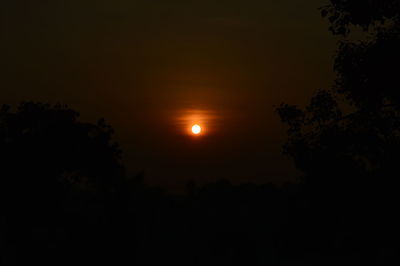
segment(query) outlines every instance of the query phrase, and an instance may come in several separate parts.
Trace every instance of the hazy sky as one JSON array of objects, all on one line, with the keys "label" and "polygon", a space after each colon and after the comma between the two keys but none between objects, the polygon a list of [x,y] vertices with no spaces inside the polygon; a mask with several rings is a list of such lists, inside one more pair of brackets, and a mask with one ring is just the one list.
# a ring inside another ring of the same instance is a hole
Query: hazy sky
[{"label": "hazy sky", "polygon": [[[4,0],[0,4],[0,45],[1,67],[0,91],[1,103],[15,104],[22,100],[31,100],[66,104],[82,113],[82,119],[92,121],[103,116],[115,129],[117,138],[124,150],[125,162],[131,174],[143,170],[149,182],[176,187],[184,184],[191,179],[202,182],[223,178],[245,182],[284,182],[296,174],[289,159],[281,155],[281,147],[285,139],[283,127],[274,113],[274,107],[282,102],[303,104],[316,89],[330,86],[332,82],[332,59],[335,49],[335,40],[327,30],[327,24],[320,16],[318,8],[327,2],[323,0],[204,0],[198,1],[178,0]],[[178,121],[186,115],[202,114],[213,119],[205,122],[210,132],[200,140],[195,140],[185,135]]]}]

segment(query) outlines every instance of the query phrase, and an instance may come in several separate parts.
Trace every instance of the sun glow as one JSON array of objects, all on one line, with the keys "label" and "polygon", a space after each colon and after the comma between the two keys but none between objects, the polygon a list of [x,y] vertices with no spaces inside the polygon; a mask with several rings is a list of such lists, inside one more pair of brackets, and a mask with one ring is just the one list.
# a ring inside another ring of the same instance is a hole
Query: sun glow
[{"label": "sun glow", "polygon": [[197,139],[203,139],[203,137],[208,137],[215,133],[220,116],[213,110],[209,110],[193,109],[187,108],[189,109],[179,109],[172,111],[174,112],[169,115],[174,118],[173,124],[178,130],[179,134],[184,135],[192,140]]},{"label": "sun glow", "polygon": [[196,135],[200,134],[202,130],[201,126],[197,124],[195,125],[193,125],[192,128],[192,133]]}]

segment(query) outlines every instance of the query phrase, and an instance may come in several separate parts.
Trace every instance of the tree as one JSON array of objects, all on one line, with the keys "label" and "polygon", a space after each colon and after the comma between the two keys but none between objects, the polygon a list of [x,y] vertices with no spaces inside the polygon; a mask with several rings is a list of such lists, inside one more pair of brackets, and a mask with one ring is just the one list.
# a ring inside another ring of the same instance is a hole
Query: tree
[{"label": "tree", "polygon": [[[86,252],[92,255],[100,253],[106,242],[99,241],[106,238],[115,246],[111,232],[122,225],[112,219],[124,203],[120,201],[122,188],[126,183],[120,149],[117,143],[112,140],[113,130],[102,118],[95,124],[78,122],[79,113],[65,106],[30,102],[24,102],[13,112],[9,106],[3,105],[0,109],[0,193],[2,204],[2,228],[5,242],[4,253],[8,258],[3,261],[14,261],[16,265],[24,265],[36,260],[45,265],[53,265],[55,260],[60,265],[69,265],[71,260],[77,259],[84,260]],[[55,236],[61,233],[69,237],[60,239]],[[97,260],[101,261],[101,256]]]},{"label": "tree", "polygon": [[[338,236],[347,236],[343,242],[335,245],[344,252],[352,251],[360,254],[361,264],[377,263],[379,254],[392,249],[396,240],[395,232],[399,221],[394,211],[397,207],[398,198],[397,183],[400,159],[400,71],[398,65],[400,61],[400,0],[330,0],[330,4],[321,8],[322,16],[327,17],[330,23],[330,30],[334,35],[341,36],[334,64],[334,69],[337,75],[333,88],[317,91],[307,106],[303,109],[293,105],[283,104],[276,110],[282,120],[288,127],[288,138],[283,151],[293,158],[296,165],[303,173],[301,180],[305,193],[310,200],[311,212],[310,223],[319,217],[327,217],[326,221],[321,227],[329,229],[323,239],[328,242]],[[313,234],[320,235],[320,231]]]},{"label": "tree", "polygon": [[1,193],[8,207],[17,212],[23,209],[33,211],[55,209],[65,198],[65,193],[78,190],[84,190],[88,192],[111,192],[123,179],[124,171],[121,160],[121,151],[117,144],[112,141],[113,129],[102,119],[96,124],[78,122],[79,113],[64,106],[30,102],[26,102],[19,105],[16,111],[12,112],[9,106],[3,105],[0,111],[0,161]]},{"label": "tree", "polygon": [[[288,139],[284,151],[293,158],[298,168],[304,172],[303,182],[331,186],[335,184],[342,187],[359,186],[371,180],[387,184],[395,181],[392,172],[397,169],[400,158],[397,151],[400,147],[400,71],[398,65],[400,61],[400,1],[394,0],[331,0],[329,5],[321,8],[322,16],[327,17],[331,24],[330,29],[333,34],[344,36],[339,43],[334,66],[337,77],[333,88],[326,90],[319,90],[305,109],[301,109],[294,105],[282,104],[277,110],[283,122],[288,125]],[[365,33],[365,37],[357,41],[352,34],[358,28]]]}]

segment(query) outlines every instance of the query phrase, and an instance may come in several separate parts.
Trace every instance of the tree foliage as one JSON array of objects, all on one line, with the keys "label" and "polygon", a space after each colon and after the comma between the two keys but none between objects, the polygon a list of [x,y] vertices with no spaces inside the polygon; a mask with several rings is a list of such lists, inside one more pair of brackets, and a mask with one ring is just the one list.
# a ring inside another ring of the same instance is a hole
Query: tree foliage
[{"label": "tree foliage", "polygon": [[2,195],[12,207],[14,203],[23,202],[31,206],[48,206],[61,200],[66,192],[71,190],[100,191],[108,191],[112,189],[123,179],[123,169],[121,161],[121,151],[117,144],[112,141],[113,129],[102,119],[96,124],[85,123],[77,121],[80,114],[62,105],[52,105],[30,102],[25,102],[18,106],[16,111],[12,112],[9,106],[2,106],[0,113],[0,154]]},{"label": "tree foliage", "polygon": [[321,12],[322,16],[327,18],[331,24],[329,28],[332,33],[336,35],[346,35],[350,34],[352,26],[357,26],[362,28],[362,30],[367,31],[374,27],[378,27],[389,20],[394,21],[397,23],[399,19],[400,2],[397,0],[330,0],[330,4],[321,8]]},{"label": "tree foliage", "polygon": [[[353,183],[359,185],[370,179],[374,180],[378,177],[381,182],[392,182],[393,178],[390,173],[397,168],[400,157],[397,152],[400,147],[400,73],[398,65],[400,61],[400,1],[394,0],[331,0],[329,5],[322,8],[322,16],[327,17],[330,23],[330,29],[334,35],[342,35],[343,39],[339,41],[338,49],[334,64],[334,68],[337,75],[334,85],[331,89],[319,90],[312,98],[309,105],[302,109],[292,105],[282,104],[277,110],[283,123],[288,124],[288,140],[284,149],[285,153],[293,157],[297,167],[304,172],[304,181],[315,183],[325,182],[343,184],[342,178],[346,178],[345,182],[349,185]],[[351,34],[357,26],[367,33],[367,37],[358,40]]]}]

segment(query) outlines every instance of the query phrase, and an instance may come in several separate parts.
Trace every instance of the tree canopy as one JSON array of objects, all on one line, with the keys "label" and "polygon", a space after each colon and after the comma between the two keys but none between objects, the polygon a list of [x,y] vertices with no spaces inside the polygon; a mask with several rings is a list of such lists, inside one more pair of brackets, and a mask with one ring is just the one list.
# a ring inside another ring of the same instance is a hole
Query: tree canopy
[{"label": "tree canopy", "polygon": [[11,203],[25,202],[37,207],[57,203],[63,197],[64,193],[70,190],[101,191],[111,191],[122,179],[124,171],[121,160],[121,151],[117,143],[112,141],[113,129],[102,119],[96,124],[78,122],[79,113],[65,106],[26,102],[19,105],[14,113],[9,106],[2,106],[0,113],[0,151],[2,195],[7,195],[7,201]]},{"label": "tree canopy", "polygon": [[[337,76],[333,88],[318,90],[304,110],[294,105],[283,104],[276,110],[283,122],[288,125],[288,140],[283,151],[293,158],[297,167],[304,172],[304,181],[316,183],[325,182],[351,185],[353,183],[359,185],[370,179],[384,183],[395,180],[390,173],[397,168],[397,164],[400,158],[397,151],[400,147],[400,85],[398,64],[400,60],[400,2],[396,0],[331,0],[330,4],[321,8],[322,16],[327,17],[330,23],[330,30],[335,35],[343,36],[339,42],[334,67]],[[357,27],[365,32],[364,37],[357,37]]]}]

